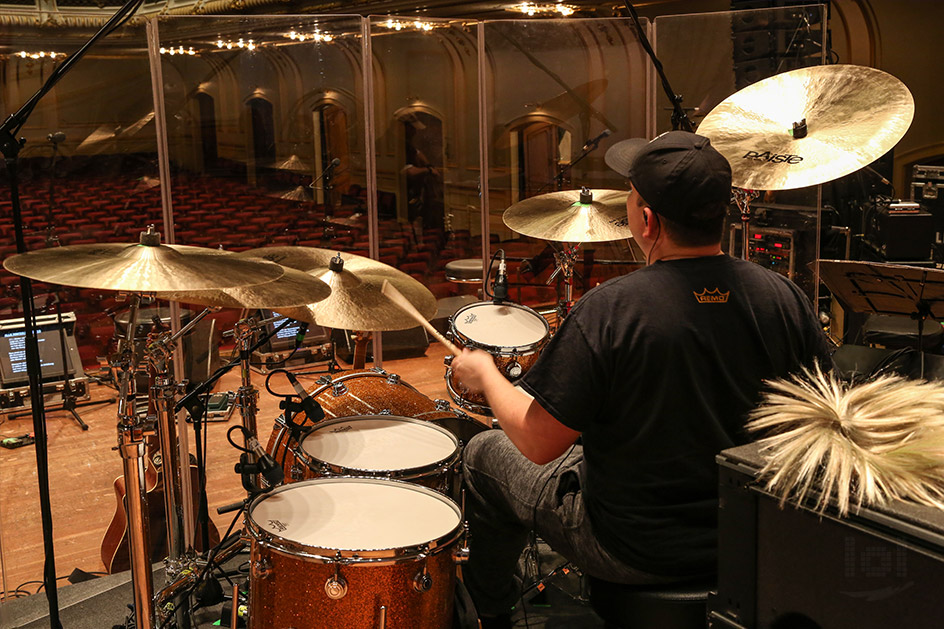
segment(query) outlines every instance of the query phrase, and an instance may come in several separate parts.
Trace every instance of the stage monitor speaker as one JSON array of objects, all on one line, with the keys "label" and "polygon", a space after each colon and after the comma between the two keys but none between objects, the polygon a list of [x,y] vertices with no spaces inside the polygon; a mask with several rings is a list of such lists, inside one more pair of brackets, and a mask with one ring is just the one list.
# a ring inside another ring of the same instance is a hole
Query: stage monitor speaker
[{"label": "stage monitor speaker", "polygon": [[719,559],[718,590],[709,598],[709,627],[773,629],[826,629],[839,628],[874,629],[894,627],[928,629],[941,627],[940,583],[944,580],[944,511],[900,502],[881,508],[865,508],[841,518],[831,510],[822,515],[790,502],[782,509],[777,498],[761,489],[756,476],[764,461],[756,443],[724,451],[719,456]]},{"label": "stage monitor speaker", "polygon": [[[425,329],[419,326],[405,330],[383,332],[383,360],[391,360],[424,356],[430,342]],[[355,344],[353,331],[344,330],[334,330],[332,338],[335,344],[336,356],[347,363],[352,362]],[[367,347],[367,354],[366,361],[371,362],[373,358],[372,348],[374,343],[370,342]]]}]

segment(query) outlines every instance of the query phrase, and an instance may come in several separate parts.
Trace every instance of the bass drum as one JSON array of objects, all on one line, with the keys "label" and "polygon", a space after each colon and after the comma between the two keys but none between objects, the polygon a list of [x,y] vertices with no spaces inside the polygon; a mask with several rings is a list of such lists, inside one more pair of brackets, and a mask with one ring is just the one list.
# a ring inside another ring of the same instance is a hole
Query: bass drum
[{"label": "bass drum", "polygon": [[[415,418],[431,422],[451,432],[462,444],[489,427],[457,409],[452,409],[446,400],[432,400],[401,379],[397,374],[390,373],[378,368],[348,373],[335,378],[324,376],[318,380],[316,386],[307,392],[323,408],[326,419],[371,415],[390,415]],[[266,450],[284,469],[286,482],[301,480],[306,476],[306,465],[298,460],[295,453],[299,451],[299,440],[305,435],[299,434],[294,438],[282,415],[276,418]],[[305,433],[315,424],[299,413],[294,419]]]},{"label": "bass drum", "polygon": [[464,529],[459,506],[447,497],[426,487],[401,481],[345,477],[327,477],[285,485],[255,499],[249,507],[246,525],[251,544],[249,624],[250,629],[330,629],[399,628],[450,629],[452,621],[457,562],[464,558]]}]

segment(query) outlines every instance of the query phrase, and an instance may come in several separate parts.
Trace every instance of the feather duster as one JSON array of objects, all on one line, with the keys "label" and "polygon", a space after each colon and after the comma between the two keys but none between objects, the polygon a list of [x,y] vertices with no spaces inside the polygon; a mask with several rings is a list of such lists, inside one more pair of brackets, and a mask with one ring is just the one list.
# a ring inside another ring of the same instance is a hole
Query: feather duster
[{"label": "feather duster", "polygon": [[751,413],[748,430],[766,434],[759,442],[767,461],[760,474],[768,491],[779,497],[782,507],[789,497],[803,504],[809,498],[821,514],[834,499],[840,515],[847,515],[850,506],[881,505],[890,500],[903,499],[944,509],[944,385],[932,382],[909,380],[896,376],[884,376],[867,383],[849,385],[817,368],[788,379],[769,382],[772,390],[764,394],[761,405]]}]

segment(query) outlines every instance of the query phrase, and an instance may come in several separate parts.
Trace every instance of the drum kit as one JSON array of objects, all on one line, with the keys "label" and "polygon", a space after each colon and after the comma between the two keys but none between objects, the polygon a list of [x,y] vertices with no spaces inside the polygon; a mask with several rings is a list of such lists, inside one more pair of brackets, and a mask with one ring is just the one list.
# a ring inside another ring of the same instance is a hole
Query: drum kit
[{"label": "drum kit", "polygon": [[[242,373],[237,403],[243,422],[243,485],[252,490],[243,505],[243,535],[251,546],[248,614],[252,627],[449,627],[457,564],[467,555],[457,476],[462,444],[487,426],[441,400],[431,400],[394,374],[361,367],[336,378],[326,375],[308,392],[286,371],[300,401],[286,395],[264,451],[256,440],[257,391],[250,380],[249,356],[264,323],[249,317],[237,323],[235,333]],[[128,329],[111,364],[119,377],[118,446],[123,462],[137,627],[189,626],[184,600],[216,561],[236,554],[241,542],[203,559],[193,555],[192,525],[183,514],[190,503],[180,459],[188,455],[177,435],[177,413],[189,405],[169,366],[177,341],[215,308],[269,309],[296,320],[333,328],[378,331],[406,329],[436,313],[436,299],[421,283],[388,265],[361,256],[308,247],[273,247],[234,253],[163,243],[152,225],[136,244],[75,245],[13,255],[3,262],[7,270],[42,282],[115,291],[131,296]],[[793,71],[762,81],[730,97],[708,115],[699,129],[733,165],[735,186],[775,189],[814,185],[855,171],[890,149],[906,131],[915,107],[906,87],[885,73],[867,68],[828,66]],[[554,256],[565,286],[564,315],[573,303],[572,279],[580,243],[631,239],[625,208],[627,192],[585,189],[549,193],[513,204],[502,216],[506,226],[520,234],[565,245]],[[517,381],[532,367],[551,335],[546,319],[530,308],[499,299],[465,305],[450,319],[450,336],[459,346],[486,350],[508,380]],[[166,489],[168,583],[155,594],[152,581],[145,471],[145,439],[156,433],[160,440]],[[143,359],[133,350],[138,309],[153,298],[207,306],[181,329],[149,334]],[[464,388],[452,373],[447,356],[446,387],[457,406],[490,416],[487,399]],[[283,468],[286,483],[259,481],[260,464],[267,457]],[[147,411],[137,410],[136,374],[148,371]],[[407,302],[407,307],[388,297],[388,285]]]}]

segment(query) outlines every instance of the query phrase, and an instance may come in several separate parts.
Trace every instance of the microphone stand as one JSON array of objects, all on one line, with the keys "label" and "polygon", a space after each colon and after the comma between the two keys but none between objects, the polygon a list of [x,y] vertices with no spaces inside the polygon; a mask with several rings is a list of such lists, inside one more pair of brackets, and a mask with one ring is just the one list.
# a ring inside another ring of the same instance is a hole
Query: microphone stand
[{"label": "microphone stand", "polygon": [[662,64],[656,56],[646,35],[634,6],[627,0],[623,1],[636,27],[640,42],[651,60],[661,80],[662,86],[673,108],[672,121],[673,130],[682,130],[694,133],[694,126],[681,104],[683,100],[682,95],[674,92],[664,71]]},{"label": "microphone stand", "polygon": [[[34,321],[32,280],[21,275],[20,282],[24,318],[26,361],[30,390],[37,465],[37,475],[44,543],[44,568],[43,583],[50,613],[50,626],[54,629],[61,629],[58,600],[48,466],[48,442],[45,424],[45,412],[41,381],[41,365],[39,357],[37,334]],[[9,176],[9,181],[16,247],[19,254],[27,252],[19,193],[18,157],[26,139],[16,137],[39,101],[86,52],[93,44],[125,22],[137,9],[144,0],[128,0],[108,22],[81,48],[66,59],[24,105],[0,124],[0,147]],[[150,629],[149,621],[141,624],[142,629]]]}]

